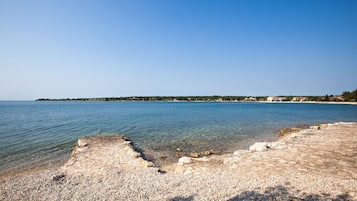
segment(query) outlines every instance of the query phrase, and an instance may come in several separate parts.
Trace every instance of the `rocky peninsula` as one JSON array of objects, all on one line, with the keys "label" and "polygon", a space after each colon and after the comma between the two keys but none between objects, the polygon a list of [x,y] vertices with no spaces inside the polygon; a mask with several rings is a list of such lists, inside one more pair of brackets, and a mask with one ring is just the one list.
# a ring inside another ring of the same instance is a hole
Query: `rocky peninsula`
[{"label": "rocky peninsula", "polygon": [[86,137],[79,139],[70,159],[62,166],[22,173],[15,175],[3,175],[0,179],[0,200],[316,200],[357,200],[357,123],[335,123],[315,126],[281,136],[277,142],[262,142],[254,144],[247,150],[238,150],[230,154],[221,155],[209,154],[205,156],[196,158],[185,156],[179,158],[177,163],[167,165],[160,167],[149,161],[145,160],[143,156],[133,148],[132,143],[126,137],[114,135],[106,136]]}]

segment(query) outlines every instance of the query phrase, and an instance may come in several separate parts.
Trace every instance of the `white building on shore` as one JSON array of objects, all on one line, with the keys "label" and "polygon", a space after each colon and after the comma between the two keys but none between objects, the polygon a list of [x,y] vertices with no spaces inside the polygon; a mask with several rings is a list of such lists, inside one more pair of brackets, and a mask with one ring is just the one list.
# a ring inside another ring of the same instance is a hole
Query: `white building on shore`
[{"label": "white building on shore", "polygon": [[283,101],[283,98],[282,97],[272,96],[268,96],[267,98],[267,102],[279,102]]}]

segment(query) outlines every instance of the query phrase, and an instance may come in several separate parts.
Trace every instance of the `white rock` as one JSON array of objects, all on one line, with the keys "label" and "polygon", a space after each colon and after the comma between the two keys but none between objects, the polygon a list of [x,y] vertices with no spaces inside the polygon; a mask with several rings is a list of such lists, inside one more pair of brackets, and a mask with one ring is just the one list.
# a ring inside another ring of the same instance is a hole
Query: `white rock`
[{"label": "white rock", "polygon": [[328,128],[329,125],[327,124],[321,124],[321,126],[320,124],[321,128]]},{"label": "white rock", "polygon": [[83,147],[88,145],[88,143],[83,139],[79,139],[77,142],[77,146],[79,147]]},{"label": "white rock", "polygon": [[245,153],[247,153],[247,151],[245,150],[238,150],[234,152],[233,153],[234,156],[239,156]]},{"label": "white rock", "polygon": [[191,157],[181,157],[180,159],[179,157],[178,164],[180,165],[192,163],[192,161]]},{"label": "white rock", "polygon": [[268,141],[266,145],[268,149],[269,148],[273,148],[274,144],[275,143],[269,142]]},{"label": "white rock", "polygon": [[310,126],[310,129],[317,130],[319,130],[320,127],[318,126]]},{"label": "white rock", "polygon": [[266,142],[258,142],[254,144],[249,147],[249,151],[254,152],[259,152],[266,151],[268,148],[268,143]]},{"label": "white rock", "polygon": [[206,157],[196,158],[192,158],[192,160],[202,162],[208,162],[211,160],[209,158],[205,156]]}]

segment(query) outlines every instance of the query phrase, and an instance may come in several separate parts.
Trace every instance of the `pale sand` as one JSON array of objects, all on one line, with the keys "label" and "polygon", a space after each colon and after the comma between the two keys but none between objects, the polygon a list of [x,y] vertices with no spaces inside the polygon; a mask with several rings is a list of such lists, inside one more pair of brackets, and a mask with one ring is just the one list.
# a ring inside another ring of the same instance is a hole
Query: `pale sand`
[{"label": "pale sand", "polygon": [[336,123],[322,126],[318,131],[317,127],[290,134],[272,144],[273,148],[260,152],[252,152],[245,150],[239,150],[233,154],[194,159],[192,163],[180,165],[175,163],[161,168],[161,172],[153,164],[142,159],[125,138],[116,136],[102,137],[89,137],[82,139],[77,147],[73,152],[72,157],[66,164],[59,168],[40,170],[14,176],[3,177],[0,181],[0,200],[357,200],[357,123]]}]

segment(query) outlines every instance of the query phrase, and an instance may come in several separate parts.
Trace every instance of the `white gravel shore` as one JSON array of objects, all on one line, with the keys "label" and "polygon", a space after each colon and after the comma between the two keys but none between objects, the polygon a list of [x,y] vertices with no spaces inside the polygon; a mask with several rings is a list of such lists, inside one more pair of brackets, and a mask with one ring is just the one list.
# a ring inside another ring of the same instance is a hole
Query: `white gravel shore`
[{"label": "white gravel shore", "polygon": [[3,176],[0,180],[0,200],[171,200],[295,200],[357,200],[357,123],[336,123],[312,128],[287,135],[275,143],[267,143],[269,148],[261,152],[253,152],[246,150],[241,150],[231,154],[218,156],[214,155],[205,158],[193,159],[191,163],[174,164],[163,167],[161,171],[151,163],[142,159],[125,138],[116,136],[102,137],[90,137],[84,138],[74,151],[70,160],[63,167],[34,171],[12,176]]}]

